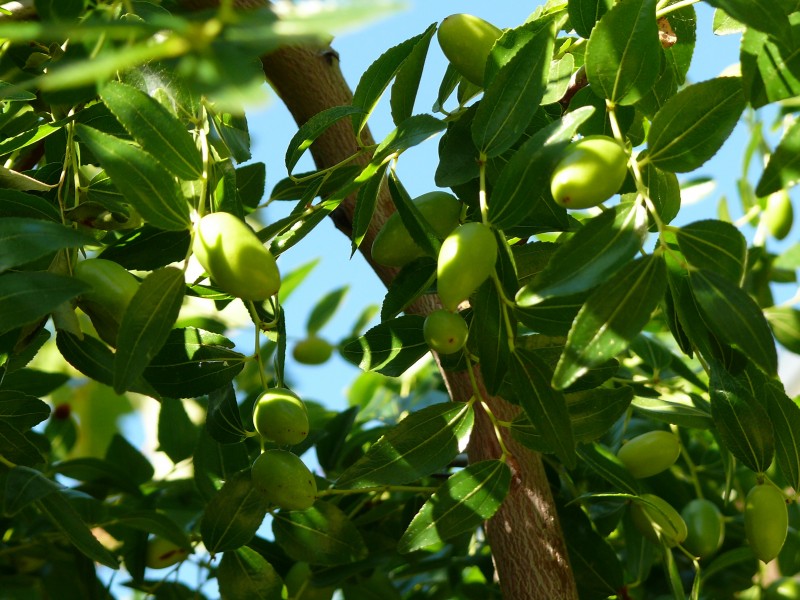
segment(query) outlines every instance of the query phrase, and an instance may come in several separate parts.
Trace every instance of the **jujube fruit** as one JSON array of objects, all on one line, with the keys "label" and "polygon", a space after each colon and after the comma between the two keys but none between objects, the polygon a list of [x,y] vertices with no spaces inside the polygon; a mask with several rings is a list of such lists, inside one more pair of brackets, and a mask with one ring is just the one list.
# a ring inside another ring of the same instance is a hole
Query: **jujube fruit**
[{"label": "jujube fruit", "polygon": [[301,442],[307,437],[309,429],[309,422],[306,406],[299,397],[287,388],[274,388],[263,392],[254,403],[253,420],[256,430],[264,439],[272,441],[279,445],[295,445]]},{"label": "jujube fruit", "polygon": [[457,313],[452,313],[446,310],[437,310],[428,315],[423,324],[423,333],[426,342],[431,349],[440,354],[451,354],[456,352],[464,346],[468,335],[468,327],[464,319]]},{"label": "jujube fruit", "polygon": [[665,500],[652,494],[643,494],[638,498],[643,501],[635,501],[631,507],[631,516],[634,524],[641,534],[654,543],[658,543],[659,535],[669,547],[677,546],[688,536],[687,527],[680,514]]},{"label": "jujube fruit", "polygon": [[788,512],[784,495],[780,490],[771,485],[757,485],[750,490],[745,501],[744,520],[746,537],[756,557],[763,562],[767,563],[776,558],[785,541],[788,530]]},{"label": "jujube fruit", "polygon": [[490,23],[478,17],[468,14],[454,14],[445,18],[440,25],[437,34],[439,44],[443,52],[450,63],[465,79],[479,87],[484,87],[484,77],[486,65],[491,50],[497,39],[502,35],[502,31]]},{"label": "jujube fruit", "polygon": [[181,547],[166,539],[158,537],[154,537],[148,541],[146,552],[146,556],[145,563],[148,568],[157,569],[161,569],[166,568],[184,560],[189,555],[190,551],[186,548]]},{"label": "jujube fruit", "polygon": [[97,258],[83,260],[76,264],[73,273],[73,277],[90,285],[92,289],[81,296],[82,300],[100,305],[116,315],[122,315],[139,287],[139,281],[121,265],[113,261]]},{"label": "jujube fruit", "polygon": [[325,363],[331,356],[333,352],[333,347],[330,343],[323,339],[313,335],[296,343],[293,349],[293,357],[299,363],[309,365],[317,365]]},{"label": "jujube fruit", "polygon": [[789,233],[793,224],[793,206],[789,194],[784,190],[780,190],[769,195],[767,198],[763,219],[770,233],[775,239],[780,240],[784,239]]},{"label": "jujube fruit", "polygon": [[658,430],[648,432],[632,439],[626,443],[619,449],[617,456],[634,478],[646,478],[662,472],[674,464],[680,454],[680,442],[677,436],[667,431]]},{"label": "jujube fruit", "polygon": [[200,263],[217,286],[224,292],[245,300],[263,300],[276,294],[280,287],[280,275],[274,257],[247,225],[232,214],[224,212],[216,212],[204,216],[197,225],[193,245],[193,252]]},{"label": "jujube fruit", "polygon": [[254,462],[252,466],[252,481],[254,486],[262,492],[268,501],[282,509],[291,510],[305,510],[311,507],[314,503],[317,491],[316,482],[313,475],[299,457],[289,451],[281,450],[268,450],[261,454]]},{"label": "jujube fruit", "polygon": [[627,154],[624,148],[615,140],[606,136],[596,135],[583,138],[569,145],[554,169],[551,178],[551,189],[552,197],[558,205],[570,209],[583,209],[596,206],[612,197],[621,188],[627,173]]},{"label": "jujube fruit", "polygon": [[[424,251],[416,244],[402,222],[399,213],[395,212],[387,220],[374,239],[371,251],[371,255],[374,261],[384,266],[401,267],[412,261],[425,255]],[[448,192],[434,191],[422,195],[412,200],[415,206],[440,239],[446,236],[458,226],[461,210],[461,202]]]},{"label": "jujube fruit", "polygon": [[714,554],[721,546],[724,536],[724,520],[717,506],[711,501],[704,499],[694,499],[687,504],[681,512],[682,517],[687,526],[688,534],[683,544],[686,549],[699,558],[706,558]]},{"label": "jujube fruit", "polygon": [[437,291],[444,307],[451,312],[455,310],[461,302],[465,300],[490,276],[494,269],[497,255],[497,243],[493,231],[487,226],[474,221],[457,227],[442,243],[437,262]]}]

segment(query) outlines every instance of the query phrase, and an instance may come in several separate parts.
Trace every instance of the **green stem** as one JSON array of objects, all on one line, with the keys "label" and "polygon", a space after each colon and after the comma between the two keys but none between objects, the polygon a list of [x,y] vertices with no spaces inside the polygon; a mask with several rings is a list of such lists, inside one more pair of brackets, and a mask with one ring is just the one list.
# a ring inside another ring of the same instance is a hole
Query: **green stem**
[{"label": "green stem", "polygon": [[318,492],[317,496],[348,495],[366,493],[380,493],[392,491],[397,492],[428,493],[432,493],[436,491],[437,487],[423,486],[389,485],[378,486],[354,489],[329,489]]},{"label": "green stem", "polygon": [[657,19],[663,17],[673,12],[692,5],[697,3],[701,0],[682,0],[675,3],[661,8],[657,8],[656,15]]},{"label": "green stem", "polygon": [[264,391],[268,388],[268,384],[265,373],[261,351],[260,337],[261,331],[261,322],[256,310],[253,301],[247,301],[248,307],[253,318],[256,322],[255,333],[255,342],[254,354],[258,367],[259,374]]}]

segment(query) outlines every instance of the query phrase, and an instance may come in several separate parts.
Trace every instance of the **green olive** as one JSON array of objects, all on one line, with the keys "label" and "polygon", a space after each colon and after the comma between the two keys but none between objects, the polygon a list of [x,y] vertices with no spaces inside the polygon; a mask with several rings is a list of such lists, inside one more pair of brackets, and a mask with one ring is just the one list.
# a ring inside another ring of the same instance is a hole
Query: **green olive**
[{"label": "green olive", "polygon": [[788,193],[784,190],[780,190],[768,196],[765,210],[763,217],[768,230],[773,237],[778,240],[783,240],[790,233],[793,223],[793,207],[791,199]]},{"label": "green olive", "polygon": [[260,395],[254,405],[253,419],[256,430],[264,439],[272,441],[280,445],[295,445],[303,441],[307,437],[309,429],[309,422],[306,406],[299,397],[287,388],[276,388],[268,390]]},{"label": "green olive", "polygon": [[761,596],[762,600],[800,600],[800,583],[795,579],[788,577],[781,577],[772,583],[764,592]]},{"label": "green olive", "polygon": [[219,212],[205,215],[197,224],[193,246],[193,251],[198,260],[215,283],[224,292],[245,300],[263,300],[277,293],[280,286],[280,276],[275,259],[250,228],[242,221],[230,213]]},{"label": "green olive", "polygon": [[488,226],[475,222],[471,222],[460,226],[451,233],[443,242],[439,253],[437,267],[437,291],[444,307],[453,313],[460,303],[468,298],[494,271],[497,254],[497,242],[493,232]]},{"label": "green olive", "polygon": [[281,450],[267,450],[257,457],[252,466],[252,484],[263,493],[268,501],[282,509],[291,510],[305,510],[311,507],[314,503],[317,491],[316,482],[313,475],[299,457],[289,451]]},{"label": "green olive", "polygon": [[305,562],[296,562],[289,570],[284,578],[284,582],[288,592],[289,600],[329,600],[333,595],[335,588],[331,586],[325,587],[317,587],[311,584],[312,571],[309,564]]},{"label": "green olive", "polygon": [[484,77],[486,65],[491,50],[498,38],[502,35],[502,31],[490,23],[478,17],[468,14],[454,14],[445,18],[440,25],[437,34],[440,47],[452,66],[465,78],[470,82],[479,87],[484,87]]},{"label": "green olive", "polygon": [[313,335],[296,343],[293,349],[293,357],[299,363],[309,365],[318,365],[327,362],[330,358],[333,352],[333,346],[325,340]]},{"label": "green olive", "polygon": [[[371,255],[374,261],[384,266],[401,267],[410,262],[425,255],[424,251],[416,244],[403,224],[399,214],[395,212],[388,219],[374,239],[371,251]],[[433,191],[413,199],[413,203],[436,234],[442,239],[455,229],[458,224],[461,211],[461,204],[457,198],[447,192]]]},{"label": "green olive", "polygon": [[667,431],[658,430],[645,433],[630,440],[619,449],[617,456],[634,478],[646,478],[657,474],[671,467],[676,461],[680,453],[680,442],[677,436]]},{"label": "green olive", "polygon": [[744,518],[746,537],[756,557],[763,562],[767,563],[776,558],[784,544],[788,530],[788,512],[784,495],[779,489],[767,484],[754,486],[747,495],[745,503]]},{"label": "green olive", "polygon": [[570,209],[583,209],[596,206],[612,197],[622,186],[627,174],[627,154],[624,148],[615,140],[606,136],[596,135],[583,138],[568,146],[553,172],[551,178],[551,191],[553,198],[558,205]]},{"label": "green olive", "polygon": [[92,289],[82,295],[82,300],[102,306],[110,312],[117,315],[124,313],[130,301],[135,294],[139,287],[139,281],[123,267],[117,263],[106,259],[93,258],[78,262],[73,271],[74,277],[90,285]]},{"label": "green olive", "polygon": [[724,538],[724,520],[717,506],[711,501],[704,499],[694,499],[687,504],[680,513],[687,526],[688,534],[683,544],[694,556],[701,558],[708,558],[720,548]]},{"label": "green olive", "polygon": [[190,552],[187,548],[181,547],[166,539],[158,537],[154,537],[148,541],[145,562],[146,566],[153,569],[161,569],[169,567],[178,563],[186,559]]},{"label": "green olive", "polygon": [[423,332],[426,342],[431,349],[440,354],[451,354],[460,350],[466,342],[468,331],[468,326],[460,314],[441,309],[430,313],[426,318],[423,325]]},{"label": "green olive", "polygon": [[661,498],[652,494],[643,494],[636,499],[631,507],[631,516],[635,526],[644,537],[655,543],[659,543],[660,536],[669,547],[673,547],[681,543],[686,538],[688,533],[686,524],[679,513],[667,502]]}]

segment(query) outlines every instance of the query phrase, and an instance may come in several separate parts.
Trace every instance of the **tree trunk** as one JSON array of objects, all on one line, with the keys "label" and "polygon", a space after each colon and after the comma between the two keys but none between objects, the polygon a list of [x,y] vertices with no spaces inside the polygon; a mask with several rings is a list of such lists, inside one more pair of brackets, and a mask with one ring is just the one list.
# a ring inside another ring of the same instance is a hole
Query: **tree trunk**
[{"label": "tree trunk", "polygon": [[[512,453],[513,479],[509,495],[498,512],[487,525],[487,533],[504,598],[511,600],[577,600],[577,593],[553,499],[540,455],[525,448],[506,435],[504,441]],[[351,92],[340,71],[336,53],[328,49],[316,51],[297,47],[280,49],[262,59],[266,76],[299,125],[326,108],[347,104],[352,100]],[[314,143],[310,149],[318,168],[331,167],[359,150],[349,122],[345,120],[334,126]],[[497,458],[501,454],[493,427],[483,410],[478,408],[469,448],[470,461]],[[361,251],[384,283],[388,285],[396,274],[396,270],[376,265],[369,254],[374,237],[394,209],[385,189],[378,202],[372,222],[361,246]],[[466,402],[472,395],[472,387],[467,373],[442,372],[453,400]],[[337,228],[349,236],[352,231],[354,200],[351,196],[332,215]],[[518,410],[500,397],[488,397],[482,389],[489,409],[501,420],[511,420]],[[423,296],[407,311],[426,315],[440,306],[435,296]],[[372,143],[371,135],[365,130],[361,138],[366,145]]]}]

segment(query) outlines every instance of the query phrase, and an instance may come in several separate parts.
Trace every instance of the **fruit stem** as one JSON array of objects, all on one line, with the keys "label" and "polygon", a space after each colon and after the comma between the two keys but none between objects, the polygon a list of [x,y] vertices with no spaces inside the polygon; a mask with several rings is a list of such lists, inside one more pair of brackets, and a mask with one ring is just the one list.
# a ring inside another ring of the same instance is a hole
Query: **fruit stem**
[{"label": "fruit stem", "polygon": [[701,487],[697,468],[690,455],[685,445],[681,442],[680,447],[681,455],[686,463],[695,492],[697,498],[703,499],[704,495]]},{"label": "fruit stem", "polygon": [[[247,301],[249,310],[253,318],[256,322],[254,348],[254,354],[257,364],[260,379],[264,390],[268,389],[268,384],[264,370],[263,359],[261,353],[261,345],[260,341],[261,325],[262,324],[257,312],[253,300]],[[283,385],[281,381],[277,381],[279,386]]]},{"label": "fruit stem", "polygon": [[326,179],[332,172],[365,154],[374,150],[377,146],[377,144],[369,146],[363,147],[357,152],[353,154],[332,166],[315,171],[307,175],[300,177],[296,177],[290,174],[289,177],[295,183],[302,183],[324,175]]},{"label": "fruit stem", "polygon": [[656,16],[658,18],[662,18],[668,14],[697,3],[701,0],[682,0],[668,6],[663,6],[670,0],[663,0],[658,4],[662,5],[661,9],[657,7]]}]

